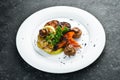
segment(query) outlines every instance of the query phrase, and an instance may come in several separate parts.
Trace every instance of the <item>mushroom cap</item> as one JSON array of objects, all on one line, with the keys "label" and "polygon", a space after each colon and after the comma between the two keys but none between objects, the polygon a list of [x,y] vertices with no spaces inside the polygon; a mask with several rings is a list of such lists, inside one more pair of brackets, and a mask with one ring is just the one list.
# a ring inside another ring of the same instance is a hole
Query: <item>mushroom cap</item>
[{"label": "mushroom cap", "polygon": [[48,22],[43,26],[52,26],[56,29],[59,24],[59,21],[55,20],[53,20]]},{"label": "mushroom cap", "polygon": [[70,29],[76,33],[73,35],[73,38],[80,38],[80,37],[82,33],[82,31],[77,27],[73,27],[75,28]]},{"label": "mushroom cap", "polygon": [[70,29],[71,27],[71,25],[67,22],[60,22],[60,26],[62,27],[66,27]]},{"label": "mushroom cap", "polygon": [[70,56],[74,56],[76,52],[75,48],[71,45],[69,43],[69,45],[65,47],[64,52],[66,55]]},{"label": "mushroom cap", "polygon": [[48,32],[46,29],[41,29],[39,30],[39,34],[42,38],[43,37],[47,36]]}]

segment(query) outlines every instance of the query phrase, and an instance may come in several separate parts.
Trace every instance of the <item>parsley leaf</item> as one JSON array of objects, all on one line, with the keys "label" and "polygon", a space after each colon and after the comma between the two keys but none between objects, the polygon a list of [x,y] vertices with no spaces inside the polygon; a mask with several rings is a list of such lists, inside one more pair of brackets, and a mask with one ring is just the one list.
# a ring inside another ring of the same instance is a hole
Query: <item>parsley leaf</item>
[{"label": "parsley leaf", "polygon": [[66,27],[64,27],[63,31],[62,29],[59,25],[56,30],[56,34],[52,33],[50,33],[47,37],[46,35],[46,39],[45,37],[46,41],[54,46],[59,42],[60,42],[60,39],[63,35],[64,34],[70,30]]}]

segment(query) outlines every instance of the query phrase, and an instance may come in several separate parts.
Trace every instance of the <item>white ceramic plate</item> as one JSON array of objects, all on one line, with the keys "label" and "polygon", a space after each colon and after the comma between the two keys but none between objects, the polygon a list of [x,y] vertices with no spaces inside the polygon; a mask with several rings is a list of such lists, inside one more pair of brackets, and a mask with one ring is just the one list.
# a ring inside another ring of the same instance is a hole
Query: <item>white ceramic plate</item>
[{"label": "white ceramic plate", "polygon": [[[65,6],[54,6],[56,7],[51,7],[43,9],[33,14],[24,21],[20,27],[17,34],[16,38],[16,42],[17,48],[22,58],[29,64],[35,68],[36,68],[43,71],[53,73],[67,73],[76,71],[82,69],[86,67],[95,61],[100,55],[105,45],[105,39],[106,41],[104,29],[101,24],[94,16],[87,12],[78,8],[71,7]],[[72,26],[72,27],[76,26],[80,28],[82,31],[83,32],[81,38],[77,40],[82,46],[82,48],[78,50],[76,55],[71,57],[68,57],[63,54],[65,53],[62,53],[58,55],[50,55],[45,52],[37,47],[36,45],[37,37],[39,30],[39,29],[43,28],[43,25],[50,20],[56,20],[69,22]]]}]

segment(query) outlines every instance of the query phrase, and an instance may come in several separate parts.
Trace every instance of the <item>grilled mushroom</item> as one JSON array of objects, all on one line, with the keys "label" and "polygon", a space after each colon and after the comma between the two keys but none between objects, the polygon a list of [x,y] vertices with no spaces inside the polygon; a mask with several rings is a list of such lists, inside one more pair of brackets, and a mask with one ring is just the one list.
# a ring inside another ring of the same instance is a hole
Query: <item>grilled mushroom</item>
[{"label": "grilled mushroom", "polygon": [[70,29],[71,27],[71,25],[67,22],[60,22],[61,27],[66,27]]},{"label": "grilled mushroom", "polygon": [[64,52],[66,55],[70,56],[74,56],[76,52],[75,48],[71,45],[69,45],[65,47]]},{"label": "grilled mushroom", "polygon": [[73,38],[79,38],[81,36],[82,32],[78,27],[73,27],[75,28],[70,29],[76,33],[73,35]]},{"label": "grilled mushroom", "polygon": [[48,35],[48,31],[46,29],[43,29],[39,30],[39,35],[42,37],[44,37]]},{"label": "grilled mushroom", "polygon": [[48,22],[44,25],[47,26],[52,26],[56,29],[59,24],[59,21],[55,20],[53,20]]}]

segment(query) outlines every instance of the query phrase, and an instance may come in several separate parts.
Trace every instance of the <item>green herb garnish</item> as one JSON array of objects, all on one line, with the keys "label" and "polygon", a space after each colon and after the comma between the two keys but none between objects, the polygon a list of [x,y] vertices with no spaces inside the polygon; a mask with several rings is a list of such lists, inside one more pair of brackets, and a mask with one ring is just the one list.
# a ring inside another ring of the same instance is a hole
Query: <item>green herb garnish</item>
[{"label": "green herb garnish", "polygon": [[63,28],[65,29],[61,32],[64,34],[69,31],[69,28],[65,27]]},{"label": "green herb garnish", "polygon": [[70,30],[66,27],[64,27],[63,31],[62,29],[59,25],[56,30],[56,34],[52,33],[49,33],[48,37],[47,35],[45,39],[47,40],[46,41],[54,46],[55,45],[59,42],[60,42],[60,39],[63,35],[64,34]]}]

